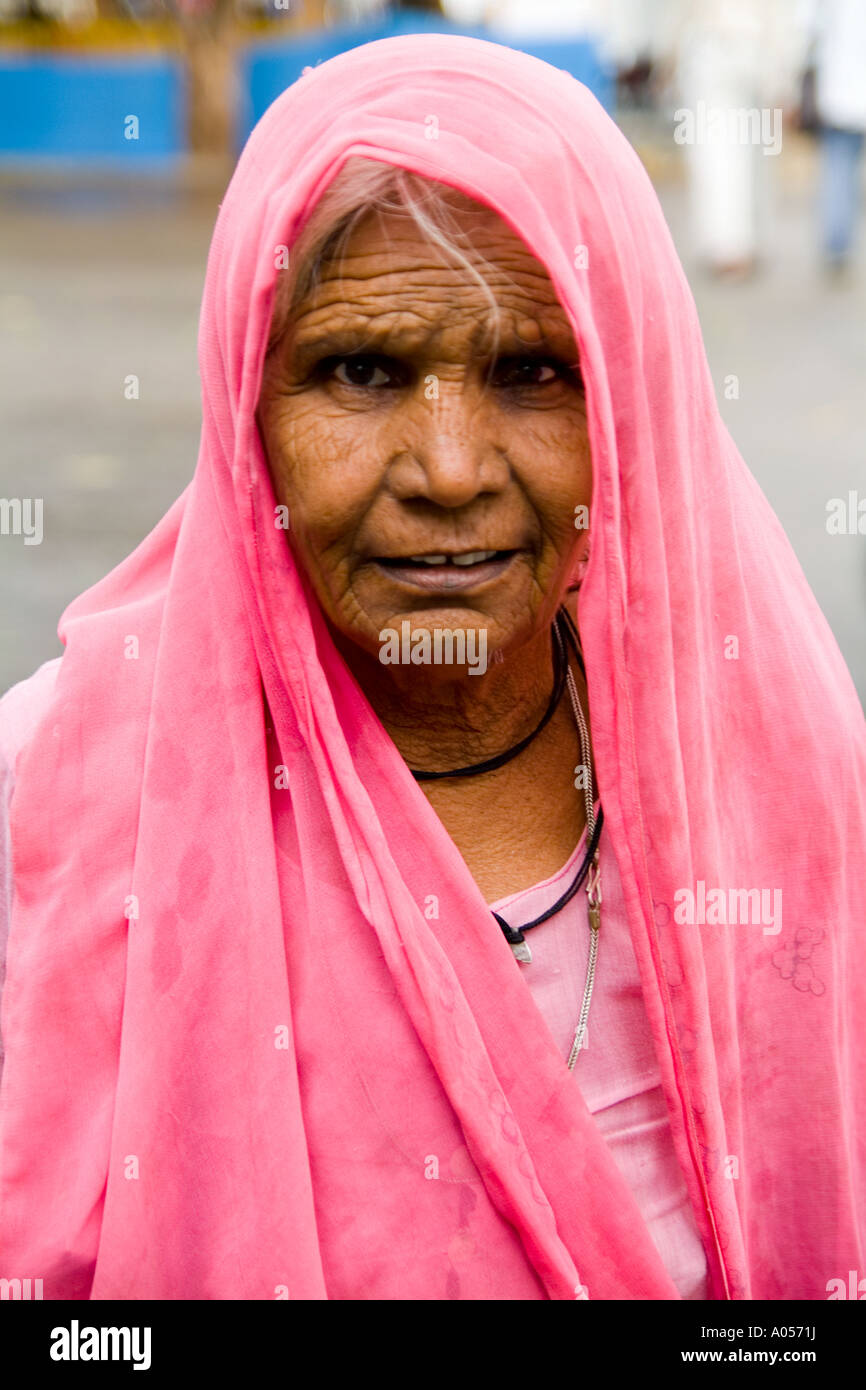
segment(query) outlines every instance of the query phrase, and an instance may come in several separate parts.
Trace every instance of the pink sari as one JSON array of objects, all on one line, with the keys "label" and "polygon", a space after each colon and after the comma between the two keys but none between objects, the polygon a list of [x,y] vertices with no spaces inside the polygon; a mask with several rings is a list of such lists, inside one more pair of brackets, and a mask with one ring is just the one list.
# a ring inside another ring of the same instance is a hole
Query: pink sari
[{"label": "pink sari", "polygon": [[[310,71],[272,105],[251,136],[221,207],[209,258],[199,337],[204,429],[192,483],[134,554],[66,610],[59,628],[66,647],[50,707],[18,758],[10,824],[16,890],[1,1015],[6,1057],[0,1092],[0,1277],[42,1277],[46,1298],[676,1299],[678,1292],[465,864],[337,654],[274,517],[274,498],[254,418],[275,280],[275,261],[347,154],[368,154],[454,185],[499,211],[546,265],[575,329],[587,389],[593,462],[592,553],[579,604],[605,833],[616,857],[677,1150],[706,1250],[713,1298],[825,1298],[827,1281],[864,1267],[864,991],[861,953],[866,893],[866,742],[861,711],[843,660],[778,523],[720,420],[691,296],[641,162],[590,94],[568,75],[525,55],[477,40],[431,35],[368,44]],[[683,891],[781,890],[782,926],[680,922]]]}]

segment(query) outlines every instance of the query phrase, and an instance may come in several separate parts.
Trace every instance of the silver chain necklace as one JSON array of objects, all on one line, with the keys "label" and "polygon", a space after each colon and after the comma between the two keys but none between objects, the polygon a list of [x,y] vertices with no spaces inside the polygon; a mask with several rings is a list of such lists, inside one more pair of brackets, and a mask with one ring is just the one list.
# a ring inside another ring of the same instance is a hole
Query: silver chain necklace
[{"label": "silver chain necklace", "polygon": [[[600,912],[602,899],[599,864],[599,847],[597,846],[587,875],[586,886],[590,940],[585,986],[581,1010],[567,1064],[569,1071],[573,1070],[585,1038],[596,967],[599,933],[601,922]],[[570,666],[565,673],[570,697],[578,728],[581,748],[581,762],[586,771],[586,783],[584,789],[587,841],[591,840],[595,828],[594,795],[589,734]]]},{"label": "silver chain necklace", "polygon": [[[602,899],[599,863],[599,846],[597,844],[587,873],[586,884],[590,938],[585,988],[579,1017],[567,1063],[568,1069],[573,1070],[584,1043],[597,963],[598,938],[601,922],[600,912]],[[562,638],[558,626],[554,629],[565,665],[565,677],[580,739],[581,762],[586,774],[584,790],[587,842],[591,845],[596,829],[596,819],[594,809],[594,794],[589,733]],[[532,963],[532,953],[522,934],[526,928],[522,928],[515,939],[513,930],[509,939],[515,958],[522,963]],[[496,918],[507,932],[508,928],[501,918]]]}]

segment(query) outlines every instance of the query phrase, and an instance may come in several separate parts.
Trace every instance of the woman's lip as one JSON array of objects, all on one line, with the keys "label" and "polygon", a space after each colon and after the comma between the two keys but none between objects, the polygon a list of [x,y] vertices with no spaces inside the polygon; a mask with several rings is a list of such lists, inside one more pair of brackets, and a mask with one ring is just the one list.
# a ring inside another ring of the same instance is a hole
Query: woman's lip
[{"label": "woman's lip", "polygon": [[451,564],[430,566],[410,565],[404,566],[374,562],[380,573],[401,585],[430,592],[451,593],[475,588],[502,576],[520,552],[512,552],[502,557],[489,560],[471,566],[461,567]]}]

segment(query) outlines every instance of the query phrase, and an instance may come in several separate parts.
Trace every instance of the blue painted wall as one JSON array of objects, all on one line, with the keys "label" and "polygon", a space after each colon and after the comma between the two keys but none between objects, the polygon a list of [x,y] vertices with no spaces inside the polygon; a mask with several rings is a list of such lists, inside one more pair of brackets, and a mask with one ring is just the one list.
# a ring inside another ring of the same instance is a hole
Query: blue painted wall
[{"label": "blue painted wall", "polygon": [[[6,162],[30,163],[47,160],[126,164],[131,161],[163,163],[182,154],[185,147],[185,94],[182,68],[176,58],[160,55],[133,58],[17,55],[0,53],[0,157]],[[124,138],[124,121],[129,114],[139,117],[139,139]]]},{"label": "blue painted wall", "polygon": [[[181,154],[185,143],[185,99],[181,66],[175,58],[157,56],[125,58],[51,56],[0,53],[0,155],[24,163],[39,160],[77,160],[124,164],[130,161],[164,161]],[[124,139],[124,120],[131,114],[139,119],[139,139]]]}]

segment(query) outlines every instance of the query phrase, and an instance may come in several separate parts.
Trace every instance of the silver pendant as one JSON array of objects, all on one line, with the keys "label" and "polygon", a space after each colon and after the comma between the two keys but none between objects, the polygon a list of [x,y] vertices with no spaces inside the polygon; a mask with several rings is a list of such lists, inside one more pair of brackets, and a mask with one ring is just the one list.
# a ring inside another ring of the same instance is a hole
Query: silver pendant
[{"label": "silver pendant", "polygon": [[532,957],[528,943],[525,940],[518,943],[511,943],[511,948],[516,959],[522,963],[531,963]]}]

